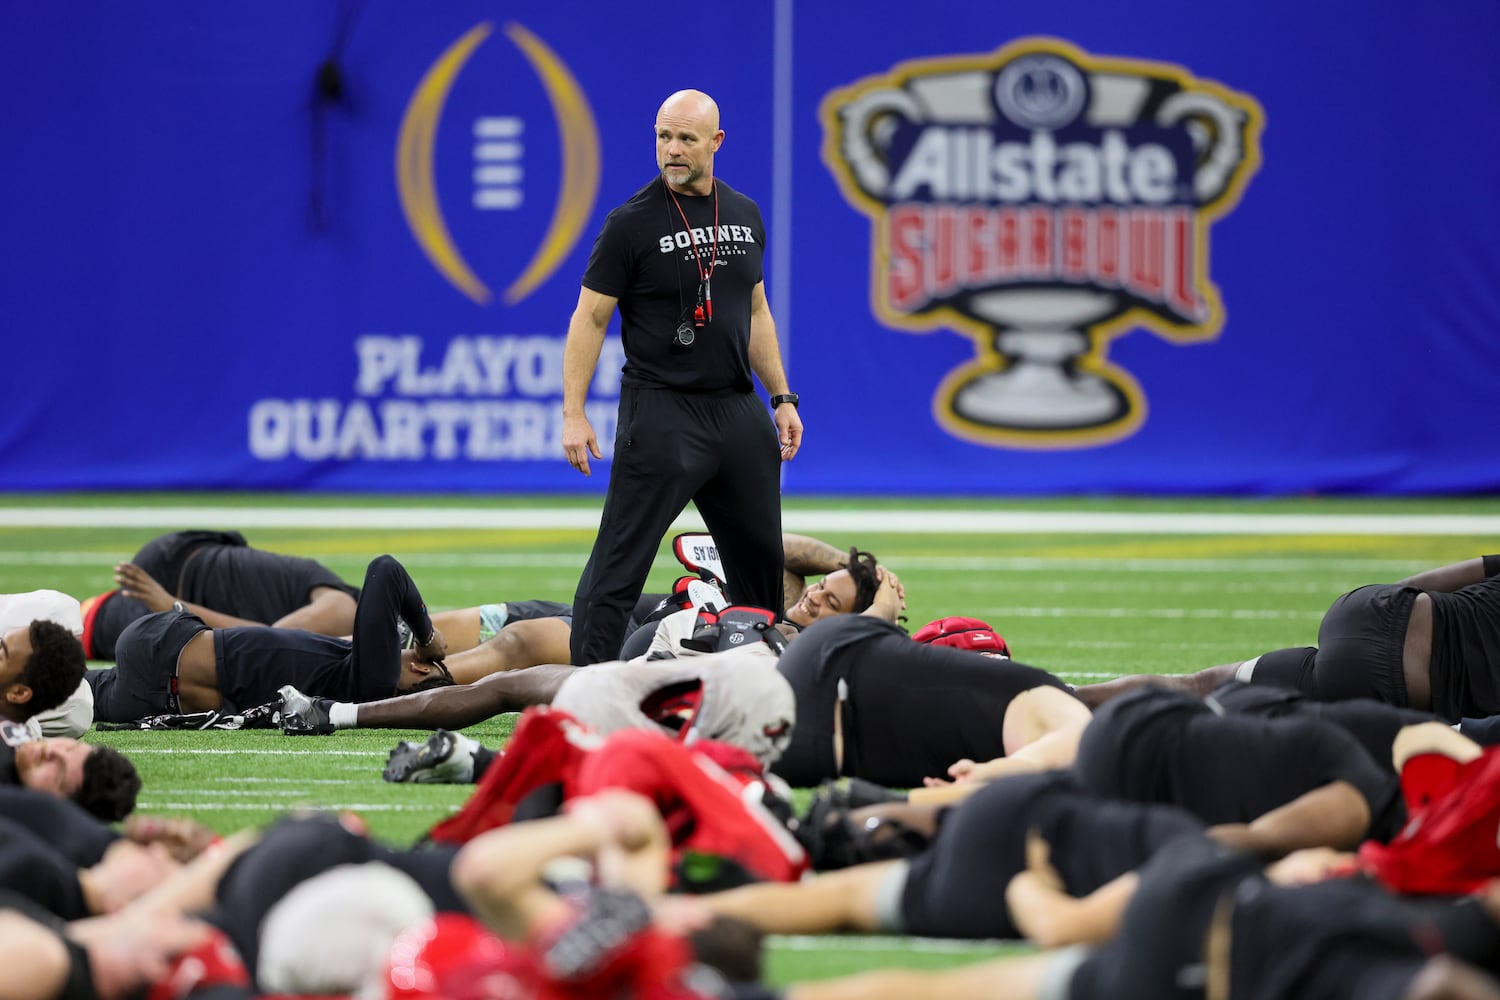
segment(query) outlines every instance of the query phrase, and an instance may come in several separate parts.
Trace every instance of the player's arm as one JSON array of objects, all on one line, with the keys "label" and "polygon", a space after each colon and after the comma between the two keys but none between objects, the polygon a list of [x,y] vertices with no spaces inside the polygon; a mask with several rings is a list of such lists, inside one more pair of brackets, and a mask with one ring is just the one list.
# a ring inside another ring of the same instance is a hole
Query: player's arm
[{"label": "player's arm", "polygon": [[807,577],[826,575],[846,566],[848,561],[848,553],[820,540],[803,535],[791,533],[783,533],[783,547],[785,604],[789,607],[799,601],[805,591]]},{"label": "player's arm", "polygon": [[[273,627],[299,629],[327,635],[349,635],[352,629],[357,603],[354,597],[345,590],[329,586],[320,586],[313,589],[306,604],[272,623]],[[208,622],[213,627],[226,627]]]},{"label": "player's arm", "polygon": [[[770,397],[789,393],[787,378],[784,371],[774,319],[771,313],[762,281],[754,285],[751,295],[749,363]],[[783,461],[789,461],[799,450],[803,434],[803,427],[796,404],[783,403],[773,412]]]},{"label": "player's arm", "polygon": [[594,377],[608,325],[618,299],[582,286],[577,304],[570,320],[565,343],[563,363],[563,450],[570,464],[586,475],[590,475],[589,456],[601,460],[603,456],[585,410],[588,388]]},{"label": "player's arm", "polygon": [[183,609],[196,615],[212,628],[222,628],[265,625],[266,623],[237,617],[191,602],[179,601],[148,573],[136,564],[127,562],[116,565],[114,569],[114,577],[122,595],[140,601],[153,612],[171,611],[179,602]]},{"label": "player's arm", "polygon": [[631,888],[648,895],[653,887],[639,884],[642,874],[632,854],[655,858],[661,870],[643,873],[657,885],[664,885],[667,834],[654,804],[641,796],[621,791],[608,791],[571,804],[568,814],[515,824],[488,832],[468,842],[455,857],[451,872],[452,883],[480,919],[502,937],[522,941],[544,926],[564,921],[572,908],[541,880],[544,869],[556,858],[568,856],[596,857],[602,881],[615,884],[632,881]]},{"label": "player's arm", "polygon": [[1364,838],[1371,820],[1370,808],[1363,794],[1351,783],[1339,780],[1315,789],[1247,824],[1225,824],[1209,829],[1209,836],[1226,846],[1245,851],[1283,855],[1297,849],[1324,846],[1352,850]]},{"label": "player's arm", "polygon": [[1500,573],[1500,555],[1487,555],[1424,571],[1399,581],[1402,585],[1433,592],[1452,592]]},{"label": "player's arm", "polygon": [[7,974],[0,978],[0,1000],[46,1000],[61,996],[68,981],[71,963],[68,949],[59,935],[16,910],[0,909],[0,957]]},{"label": "player's arm", "polygon": [[883,929],[880,910],[880,891],[897,862],[885,861],[858,865],[818,875],[808,880],[792,883],[762,882],[704,896],[702,900],[715,914],[737,918],[771,934],[815,934],[848,931],[873,932]]}]

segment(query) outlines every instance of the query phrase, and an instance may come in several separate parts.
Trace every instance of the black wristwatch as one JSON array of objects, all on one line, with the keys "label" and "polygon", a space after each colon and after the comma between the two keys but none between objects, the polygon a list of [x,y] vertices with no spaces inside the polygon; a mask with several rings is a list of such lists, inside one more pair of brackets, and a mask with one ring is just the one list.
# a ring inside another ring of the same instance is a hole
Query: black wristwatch
[{"label": "black wristwatch", "polygon": [[799,397],[797,393],[791,392],[775,395],[770,398],[770,407],[774,409],[785,403],[790,403],[795,408],[799,408]]}]

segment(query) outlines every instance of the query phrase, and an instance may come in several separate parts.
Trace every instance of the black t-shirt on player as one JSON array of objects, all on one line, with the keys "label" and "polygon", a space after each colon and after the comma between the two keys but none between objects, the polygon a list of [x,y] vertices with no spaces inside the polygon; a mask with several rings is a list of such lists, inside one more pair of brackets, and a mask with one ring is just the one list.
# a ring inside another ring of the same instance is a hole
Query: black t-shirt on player
[{"label": "black t-shirt on player", "polygon": [[1337,726],[1310,718],[1267,719],[1217,714],[1200,698],[1149,687],[1108,701],[1093,717],[1082,738],[1073,770],[1084,786],[1096,794],[1136,801],[1178,805],[1211,824],[1247,823],[1323,785],[1342,780],[1354,786],[1366,800],[1371,814],[1369,836],[1385,841],[1398,832],[1406,817],[1396,776],[1376,763],[1354,737]]},{"label": "black t-shirt on player", "polygon": [[[755,202],[716,179],[716,195],[690,196],[670,192],[659,176],[609,214],[596,241],[582,282],[585,288],[618,299],[625,358],[622,385],[629,388],[666,388],[689,392],[752,392],[749,346],[751,293],[763,276],[764,223]],[[675,330],[684,320],[691,323],[701,273],[711,271],[712,319],[696,331],[696,341],[687,348],[676,343]]]}]

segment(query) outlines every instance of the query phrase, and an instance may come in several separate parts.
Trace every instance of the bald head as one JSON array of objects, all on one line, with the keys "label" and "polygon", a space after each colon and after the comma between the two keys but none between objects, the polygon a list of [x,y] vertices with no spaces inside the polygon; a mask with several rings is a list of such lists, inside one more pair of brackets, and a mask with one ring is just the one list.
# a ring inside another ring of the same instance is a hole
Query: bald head
[{"label": "bald head", "polygon": [[719,130],[720,116],[717,104],[710,96],[699,90],[688,89],[675,92],[666,99],[658,110],[657,119],[658,124],[667,116],[674,120],[689,119],[699,122],[711,135]]},{"label": "bald head", "polygon": [[657,160],[663,179],[670,188],[682,194],[705,195],[713,191],[713,158],[723,140],[724,134],[719,127],[719,110],[712,98],[698,90],[683,90],[670,95],[662,104],[657,114],[655,125]]}]

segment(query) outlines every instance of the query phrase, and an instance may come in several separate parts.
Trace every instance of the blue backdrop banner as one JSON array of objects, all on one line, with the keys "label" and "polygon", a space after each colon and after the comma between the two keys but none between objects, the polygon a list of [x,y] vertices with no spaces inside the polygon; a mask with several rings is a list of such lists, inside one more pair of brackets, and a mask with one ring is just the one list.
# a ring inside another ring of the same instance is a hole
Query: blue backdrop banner
[{"label": "blue backdrop banner", "polygon": [[[1233,4],[1091,0],[1045,9],[961,2],[707,5],[683,22],[678,5],[302,2],[200,4],[177,0],[152,7],[33,5],[0,13],[0,66],[13,151],[0,168],[10,198],[0,290],[11,371],[0,435],[6,489],[209,488],[511,492],[602,490],[567,466],[559,448],[563,339],[593,238],[607,213],[653,175],[653,113],[671,90],[698,86],[718,99],[727,135],[716,173],[759,201],[768,225],[767,288],[808,435],[784,479],[788,493],[1438,493],[1500,490],[1500,448],[1491,399],[1500,380],[1500,134],[1484,125],[1500,98],[1500,6],[1488,0],[1394,7],[1377,19],[1291,0]],[[608,454],[623,355],[612,334],[592,385],[589,414]]]}]

